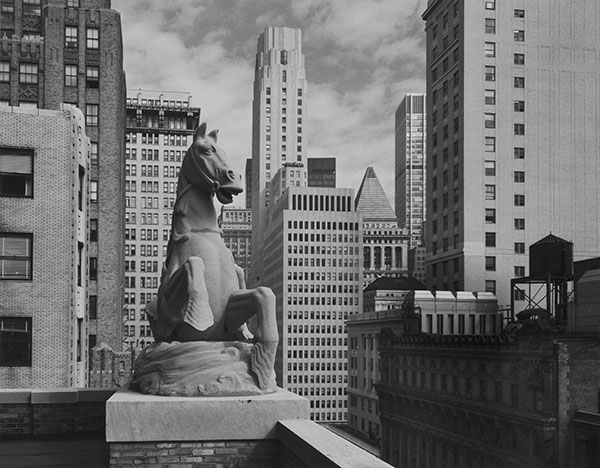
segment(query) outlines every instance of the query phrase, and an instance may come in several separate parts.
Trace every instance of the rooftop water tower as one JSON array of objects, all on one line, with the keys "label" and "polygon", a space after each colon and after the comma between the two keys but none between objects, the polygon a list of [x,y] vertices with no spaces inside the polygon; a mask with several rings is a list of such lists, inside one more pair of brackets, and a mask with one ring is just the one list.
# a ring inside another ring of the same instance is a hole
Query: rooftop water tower
[{"label": "rooftop water tower", "polygon": [[550,234],[530,246],[529,251],[529,277],[513,278],[511,282],[511,312],[513,321],[515,317],[515,297],[517,289],[523,293],[527,303],[524,311],[545,310],[556,324],[566,325],[567,317],[568,291],[568,285],[573,279],[573,243]]}]

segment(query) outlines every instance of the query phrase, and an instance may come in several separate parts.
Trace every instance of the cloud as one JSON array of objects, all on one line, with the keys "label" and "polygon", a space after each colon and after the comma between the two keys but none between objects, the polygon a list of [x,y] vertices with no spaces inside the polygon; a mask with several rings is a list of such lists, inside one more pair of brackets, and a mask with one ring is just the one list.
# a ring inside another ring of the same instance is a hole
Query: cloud
[{"label": "cloud", "polygon": [[426,7],[426,0],[298,0],[289,3],[279,0],[180,0],[172,2],[153,0],[112,0],[112,6],[122,14],[126,72],[128,87],[135,88],[192,92],[194,104],[202,107],[202,118],[208,121],[209,128],[220,128],[220,141],[238,170],[243,171],[246,158],[251,156],[251,127],[254,62],[257,38],[266,26],[284,25],[302,28],[308,84],[306,131],[308,156],[337,156],[338,186],[357,189],[367,166],[373,166],[388,196],[393,200],[394,138],[394,112],[406,92],[424,92],[425,80],[424,26],[420,16]]}]

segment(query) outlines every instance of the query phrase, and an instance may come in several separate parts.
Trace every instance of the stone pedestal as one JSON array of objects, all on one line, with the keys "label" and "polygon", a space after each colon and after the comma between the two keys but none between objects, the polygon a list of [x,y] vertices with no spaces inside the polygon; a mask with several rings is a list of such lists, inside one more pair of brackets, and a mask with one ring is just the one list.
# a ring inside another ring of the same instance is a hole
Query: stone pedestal
[{"label": "stone pedestal", "polygon": [[106,439],[110,446],[110,468],[155,464],[167,467],[184,466],[210,466],[215,463],[228,464],[232,466],[279,466],[278,456],[277,421],[282,420],[309,418],[309,403],[307,399],[283,390],[270,394],[256,396],[220,397],[166,397],[145,395],[123,388],[106,402]]}]

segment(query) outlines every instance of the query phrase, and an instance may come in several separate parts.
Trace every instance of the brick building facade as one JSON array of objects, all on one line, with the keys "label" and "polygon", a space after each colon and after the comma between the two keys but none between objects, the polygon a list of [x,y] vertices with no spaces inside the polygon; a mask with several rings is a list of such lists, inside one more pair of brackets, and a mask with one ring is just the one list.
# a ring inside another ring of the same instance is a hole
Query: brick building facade
[{"label": "brick building facade", "polygon": [[84,120],[80,110],[66,105],[63,111],[11,108],[0,108],[0,246],[0,387],[7,388],[85,387],[87,383],[87,336],[89,315],[86,308],[89,286],[88,273],[91,266],[86,260],[89,247],[89,190],[90,173],[89,140],[85,134]]},{"label": "brick building facade", "polygon": [[115,349],[120,349],[122,333],[124,225],[124,204],[121,196],[124,186],[124,128],[125,82],[123,69],[121,25],[119,13],[112,9],[110,0],[17,0],[3,3],[0,18],[0,104],[30,108],[59,109],[64,102],[80,107],[85,117],[86,132],[91,142],[91,172],[90,243],[88,254],[90,266],[88,314],[90,318],[89,341],[92,346],[97,342],[105,342]]}]

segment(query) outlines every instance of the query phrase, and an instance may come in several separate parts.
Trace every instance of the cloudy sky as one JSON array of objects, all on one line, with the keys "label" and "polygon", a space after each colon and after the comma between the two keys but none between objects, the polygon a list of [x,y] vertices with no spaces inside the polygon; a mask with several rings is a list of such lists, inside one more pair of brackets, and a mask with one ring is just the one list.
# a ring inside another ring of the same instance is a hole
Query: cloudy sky
[{"label": "cloudy sky", "polygon": [[[391,202],[394,198],[394,113],[405,93],[425,91],[425,54],[423,13],[428,0],[112,0],[112,7],[121,12],[128,88],[190,92],[209,127],[220,129],[220,142],[235,168],[243,173],[246,158],[251,156],[251,115],[254,66],[257,38],[267,26],[301,27],[308,85],[306,137],[309,157],[332,156],[337,157],[337,185],[357,190],[367,167],[373,166]],[[243,197],[235,204],[242,207]]]}]

